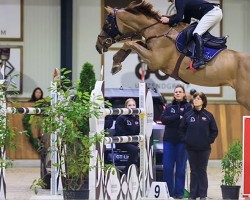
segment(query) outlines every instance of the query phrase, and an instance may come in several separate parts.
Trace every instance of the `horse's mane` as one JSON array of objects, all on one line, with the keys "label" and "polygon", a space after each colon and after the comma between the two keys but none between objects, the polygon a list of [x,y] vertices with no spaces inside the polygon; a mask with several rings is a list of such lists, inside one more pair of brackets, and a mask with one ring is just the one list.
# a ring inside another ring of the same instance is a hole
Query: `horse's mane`
[{"label": "horse's mane", "polygon": [[143,1],[142,2],[138,4],[134,1],[130,3],[125,9],[127,11],[131,13],[136,15],[143,14],[143,15],[151,17],[157,20],[161,19],[160,18],[160,14],[156,11],[153,10],[153,5],[147,2]]}]

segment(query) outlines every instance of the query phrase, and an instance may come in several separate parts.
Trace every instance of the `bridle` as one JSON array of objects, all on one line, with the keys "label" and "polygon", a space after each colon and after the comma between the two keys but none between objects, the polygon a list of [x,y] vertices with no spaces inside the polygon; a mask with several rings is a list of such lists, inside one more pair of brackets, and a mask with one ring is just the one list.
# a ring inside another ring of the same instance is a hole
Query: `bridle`
[{"label": "bridle", "polygon": [[[134,38],[142,35],[141,33],[147,29],[156,25],[157,24],[161,23],[158,21],[150,25],[145,27],[140,30],[129,35],[122,34],[119,30],[118,26],[117,25],[116,17],[118,10],[117,8],[114,8],[114,15],[108,14],[106,18],[106,22],[104,25],[102,30],[104,31],[105,35],[98,35],[98,40],[99,42],[101,38],[105,38],[104,41],[105,44],[110,45],[111,45],[117,42],[125,40],[133,40]],[[154,37],[150,37],[151,40]]]}]

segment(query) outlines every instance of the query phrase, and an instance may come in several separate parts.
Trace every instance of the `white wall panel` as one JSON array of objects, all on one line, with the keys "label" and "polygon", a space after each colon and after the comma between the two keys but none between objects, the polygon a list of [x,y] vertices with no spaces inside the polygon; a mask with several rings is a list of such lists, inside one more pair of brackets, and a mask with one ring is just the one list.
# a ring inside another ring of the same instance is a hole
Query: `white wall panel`
[{"label": "white wall panel", "polygon": [[25,0],[24,11],[24,44],[23,42],[24,50],[24,72],[23,85],[24,87],[23,96],[30,96],[34,88],[38,86],[42,88],[47,95],[47,89],[49,86],[52,79],[53,72],[55,67],[60,67],[60,0]]},{"label": "white wall panel", "polygon": [[100,77],[101,61],[101,55],[97,52],[95,48],[95,44],[97,36],[100,32],[101,28],[101,4],[100,0],[73,0],[73,10],[74,14],[73,17],[74,21],[73,26],[73,69],[73,79],[78,81],[82,65],[86,62],[93,64],[95,68],[96,77],[98,78]]}]

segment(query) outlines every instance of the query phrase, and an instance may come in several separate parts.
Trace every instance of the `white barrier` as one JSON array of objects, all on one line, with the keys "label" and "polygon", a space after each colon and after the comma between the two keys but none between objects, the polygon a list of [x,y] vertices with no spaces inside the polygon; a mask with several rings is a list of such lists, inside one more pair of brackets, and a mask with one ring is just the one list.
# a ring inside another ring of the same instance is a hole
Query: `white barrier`
[{"label": "white barrier", "polygon": [[[151,133],[152,135],[153,113],[153,102],[151,92],[149,91],[146,98],[146,88],[145,83],[140,83],[139,92],[139,109],[126,109],[124,108],[120,109],[116,108],[110,109],[104,108],[104,101],[99,99],[104,98],[101,89],[104,81],[98,81],[94,89],[91,94],[91,100],[99,104],[104,114],[97,119],[94,115],[90,120],[90,135],[93,135],[104,130],[104,119],[106,115],[117,115],[138,114],[140,117],[140,135],[135,137],[134,136],[124,137],[106,137],[103,144],[98,144],[91,149],[94,154],[89,165],[93,166],[97,166],[96,169],[89,172],[89,185],[90,193],[89,199],[136,199],[145,198],[147,193],[150,189],[151,184],[154,180],[153,165],[153,146],[150,141]],[[130,166],[127,176],[123,174],[120,180],[119,178],[119,172],[115,169],[109,169],[106,174],[104,174],[103,167],[103,162],[99,162],[104,160],[104,145],[113,142],[129,142],[135,140],[140,142],[140,172],[138,176],[136,168],[134,165]]]}]

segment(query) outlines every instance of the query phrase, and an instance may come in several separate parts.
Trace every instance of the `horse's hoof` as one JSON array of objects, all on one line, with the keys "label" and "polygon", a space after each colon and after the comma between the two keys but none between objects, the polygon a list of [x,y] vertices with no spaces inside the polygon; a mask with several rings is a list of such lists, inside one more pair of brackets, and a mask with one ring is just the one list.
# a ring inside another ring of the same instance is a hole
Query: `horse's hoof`
[{"label": "horse's hoof", "polygon": [[111,71],[112,76],[113,75],[117,73],[122,69],[122,65],[120,64],[115,64],[117,65],[113,65]]}]

